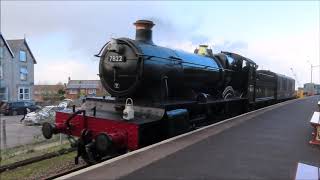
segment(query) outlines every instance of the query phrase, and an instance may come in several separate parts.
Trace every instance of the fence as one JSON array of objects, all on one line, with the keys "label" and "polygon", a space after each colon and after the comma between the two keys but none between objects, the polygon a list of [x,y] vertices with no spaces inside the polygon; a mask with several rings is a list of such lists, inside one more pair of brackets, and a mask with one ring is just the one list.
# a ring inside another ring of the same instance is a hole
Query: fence
[{"label": "fence", "polygon": [[43,137],[41,130],[41,126],[26,126],[20,122],[21,116],[0,116],[1,133],[0,134],[0,166],[10,163],[22,160],[51,152],[58,151],[62,149],[66,149],[70,147],[66,136],[62,135],[54,135],[52,139],[48,140]]}]

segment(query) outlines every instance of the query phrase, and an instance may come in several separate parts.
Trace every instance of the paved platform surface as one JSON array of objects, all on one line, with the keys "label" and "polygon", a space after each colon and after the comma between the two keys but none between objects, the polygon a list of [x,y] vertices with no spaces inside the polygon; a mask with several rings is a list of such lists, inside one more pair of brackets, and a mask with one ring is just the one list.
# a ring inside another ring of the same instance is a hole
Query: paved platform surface
[{"label": "paved platform surface", "polygon": [[[320,147],[309,145],[312,129],[309,122],[314,111],[318,111],[316,102],[320,100],[320,96],[313,97],[292,101],[283,105],[256,113],[247,115],[234,119],[234,121],[243,121],[228,128],[221,132],[215,133],[211,133],[218,130],[214,130],[207,129],[200,133],[181,138],[168,143],[151,148],[143,152],[131,155],[96,167],[89,171],[84,170],[81,174],[77,173],[71,176],[71,179],[171,179],[276,179],[294,179],[297,163],[301,162],[315,166],[320,167]],[[197,138],[201,139],[190,145],[187,143]],[[184,146],[181,149],[171,150],[178,146]],[[204,133],[210,134],[207,137]]]}]

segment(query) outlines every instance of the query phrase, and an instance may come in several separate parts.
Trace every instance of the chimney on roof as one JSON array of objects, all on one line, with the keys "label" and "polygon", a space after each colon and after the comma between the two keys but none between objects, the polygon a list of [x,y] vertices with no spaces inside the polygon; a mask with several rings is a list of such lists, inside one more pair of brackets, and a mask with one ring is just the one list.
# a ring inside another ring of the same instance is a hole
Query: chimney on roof
[{"label": "chimney on roof", "polygon": [[151,30],[154,25],[155,25],[152,21],[148,20],[137,20],[134,24],[136,28],[136,36],[135,40],[142,41],[146,43],[153,44],[152,37],[152,30]]},{"label": "chimney on roof", "polygon": [[72,80],[71,79],[71,77],[68,77],[68,81]]}]

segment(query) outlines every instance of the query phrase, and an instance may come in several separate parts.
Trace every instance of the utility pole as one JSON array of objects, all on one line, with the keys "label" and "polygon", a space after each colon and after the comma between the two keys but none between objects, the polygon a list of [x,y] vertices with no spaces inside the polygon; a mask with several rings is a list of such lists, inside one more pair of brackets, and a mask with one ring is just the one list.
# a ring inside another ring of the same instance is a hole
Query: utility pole
[{"label": "utility pole", "polygon": [[[313,68],[320,67],[320,65],[312,65],[312,64],[308,59],[307,61],[310,65],[311,69],[310,74],[311,85],[313,81]],[[320,75],[320,71],[319,69],[319,73]],[[320,84],[320,79],[319,82]],[[320,78],[320,77],[319,76],[319,78]]]},{"label": "utility pole", "polygon": [[310,82],[312,85],[312,67],[313,67],[311,62],[308,60],[307,61],[310,65],[311,69],[310,73],[311,71],[310,78]]}]

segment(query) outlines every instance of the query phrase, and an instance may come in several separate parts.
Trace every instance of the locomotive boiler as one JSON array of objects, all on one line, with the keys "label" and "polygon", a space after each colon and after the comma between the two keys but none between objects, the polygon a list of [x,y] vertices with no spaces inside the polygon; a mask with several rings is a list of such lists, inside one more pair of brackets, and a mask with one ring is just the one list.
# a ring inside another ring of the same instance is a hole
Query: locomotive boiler
[{"label": "locomotive boiler", "polygon": [[62,133],[68,136],[73,145],[77,147],[78,153],[75,162],[81,157],[89,163],[99,162],[105,158],[134,150],[189,131],[197,127],[220,121],[226,118],[235,116],[254,109],[292,98],[294,90],[294,79],[268,71],[257,71],[257,66],[255,62],[243,56],[229,52],[222,52],[214,55],[207,45],[202,45],[192,53],[158,46],[152,42],[152,33],[153,21],[139,20],[134,23],[136,30],[136,39],[122,38],[112,39],[104,45],[97,56],[100,57],[99,70],[99,75],[102,84],[112,97],[88,98],[81,108],[56,112],[56,118],[55,123],[43,123],[42,130],[44,137],[50,139],[53,134]]},{"label": "locomotive boiler", "polygon": [[[105,45],[98,56],[100,57],[99,74],[102,84],[111,95],[117,97],[132,97],[141,99],[146,98],[154,101],[158,101],[162,99],[194,99],[200,94],[207,94],[213,96],[223,96],[223,92],[229,85],[229,91],[234,91],[235,87],[241,95],[243,87],[246,84],[236,85],[239,81],[231,81],[232,77],[236,78],[242,75],[242,61],[248,59],[244,58],[234,58],[223,52],[216,57],[206,54],[200,55],[158,46],[153,43],[152,38],[152,32],[153,22],[145,20],[140,20],[134,23],[136,27],[136,38],[133,40],[126,38],[113,39]],[[226,67],[229,62],[230,66]],[[254,65],[252,61],[249,62]]]}]

